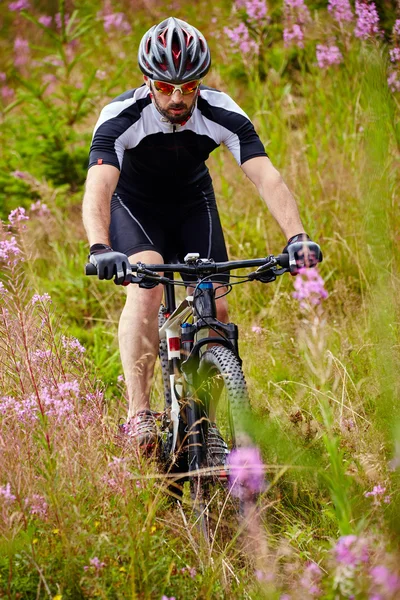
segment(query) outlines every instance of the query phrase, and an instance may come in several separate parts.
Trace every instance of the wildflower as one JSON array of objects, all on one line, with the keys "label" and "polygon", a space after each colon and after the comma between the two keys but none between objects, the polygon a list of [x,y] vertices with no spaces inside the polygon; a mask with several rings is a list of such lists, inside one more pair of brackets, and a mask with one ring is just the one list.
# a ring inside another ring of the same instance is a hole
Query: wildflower
[{"label": "wildflower", "polygon": [[14,91],[11,87],[7,86],[2,86],[1,89],[1,95],[3,99],[4,101],[13,97],[15,92]]},{"label": "wildflower", "polygon": [[6,81],[7,77],[5,72],[0,72],[0,81],[4,81],[2,82]]},{"label": "wildflower", "polygon": [[342,55],[339,49],[336,45],[327,46],[318,44],[316,48],[316,53],[318,65],[321,68],[325,68],[330,66],[334,64],[340,64],[343,59]]},{"label": "wildflower", "polygon": [[328,294],[324,287],[324,281],[318,272],[317,268],[307,269],[309,268],[300,268],[294,282],[294,286],[296,290],[292,295],[295,299],[299,300],[301,308],[305,308],[309,305],[315,306],[320,304],[321,300],[327,298]]},{"label": "wildflower", "polygon": [[389,51],[389,54],[391,62],[396,62],[400,61],[400,47],[395,47]]},{"label": "wildflower", "polygon": [[35,212],[37,216],[42,217],[51,214],[49,209],[47,205],[39,200],[36,202],[31,204],[30,210],[31,212]]},{"label": "wildflower", "polygon": [[103,16],[103,23],[105,31],[108,32],[114,28],[128,35],[131,31],[131,26],[127,21],[125,16],[123,12],[113,13],[107,14]]},{"label": "wildflower", "polygon": [[31,498],[27,498],[24,505],[29,506],[29,510],[30,514],[37,516],[42,519],[46,520],[48,513],[48,505],[44,497],[38,494],[34,494]]},{"label": "wildflower", "polygon": [[245,2],[246,11],[250,21],[254,24],[258,23],[262,25],[266,21],[267,9],[266,0],[251,0]]},{"label": "wildflower", "polygon": [[103,80],[107,78],[107,74],[106,71],[98,69],[96,72],[96,78],[100,80]]},{"label": "wildflower", "polygon": [[16,496],[11,493],[11,486],[9,482],[5,485],[7,486],[0,487],[0,496],[2,496],[6,504],[11,504],[16,500]]},{"label": "wildflower", "polygon": [[319,566],[313,562],[309,562],[306,566],[304,570],[303,574],[300,580],[300,585],[307,591],[309,595],[316,597],[320,596],[322,592],[321,587],[320,589],[319,584],[322,578],[322,572]]},{"label": "wildflower", "polygon": [[353,14],[349,0],[328,0],[328,11],[333,14],[334,19],[339,23],[353,21]]},{"label": "wildflower", "polygon": [[0,241],[0,261],[6,262],[9,266],[14,265],[22,259],[22,253],[16,241],[15,237],[10,238],[12,239]]},{"label": "wildflower", "polygon": [[304,41],[304,34],[302,29],[299,24],[294,24],[291,29],[285,28],[283,32],[284,45],[287,47],[293,43],[300,48],[304,47],[303,39]]},{"label": "wildflower", "polygon": [[191,578],[193,579],[196,577],[197,573],[196,569],[193,567],[184,567],[181,569],[181,573],[188,573]]},{"label": "wildflower", "polygon": [[[54,17],[54,20],[56,25],[59,30],[61,30],[62,26],[62,18],[61,13],[57,13]],[[69,15],[70,14],[66,13],[64,15],[64,26],[67,27],[69,20]]]},{"label": "wildflower", "polygon": [[373,490],[369,492],[365,492],[364,495],[367,498],[371,497],[374,499],[373,502],[374,505],[378,506],[381,504],[382,500],[386,503],[390,503],[390,496],[387,496],[383,497],[386,491],[386,487],[382,487],[381,485],[376,485],[378,486],[374,486]]},{"label": "wildflower", "polygon": [[40,17],[39,17],[38,21],[43,25],[46,27],[50,27],[50,26],[52,23],[52,18],[53,17],[44,15]]},{"label": "wildflower", "polygon": [[26,214],[25,209],[21,207],[19,207],[11,211],[8,218],[11,224],[14,225],[19,222],[25,220],[29,220],[29,218]]},{"label": "wildflower", "polygon": [[23,10],[28,10],[30,7],[30,2],[27,0],[16,0],[16,1],[9,4],[8,7],[10,11],[17,11],[19,12]]},{"label": "wildflower", "polygon": [[253,332],[257,334],[261,334],[263,330],[260,326],[252,326],[252,332]]},{"label": "wildflower", "polygon": [[2,282],[0,282],[0,294],[4,294],[7,293],[7,290]]},{"label": "wildflower", "polygon": [[85,352],[86,352],[86,350],[80,343],[78,339],[72,336],[68,337],[64,336],[62,336],[61,340],[63,348],[69,352],[76,354],[81,354]]},{"label": "wildflower", "polygon": [[400,36],[400,19],[397,19],[394,24],[392,32],[393,36]]},{"label": "wildflower", "polygon": [[18,179],[25,179],[27,178],[27,174],[24,172],[17,170],[11,173],[12,176]]},{"label": "wildflower", "polygon": [[340,537],[334,549],[337,562],[349,566],[354,567],[362,563],[368,562],[369,556],[368,545],[366,540],[355,535],[349,535]]},{"label": "wildflower", "polygon": [[379,22],[379,17],[374,2],[369,2],[369,0],[356,0],[355,5],[355,9],[357,16],[357,24],[354,32],[355,36],[361,39],[367,39],[376,35],[380,35],[381,33],[378,26]]},{"label": "wildflower", "polygon": [[165,595],[164,594],[161,598],[161,600],[176,600],[175,597],[168,597]]},{"label": "wildflower", "polygon": [[14,43],[14,49],[15,57],[14,62],[15,66],[23,66],[28,62],[30,53],[29,43],[26,39],[16,36]]},{"label": "wildflower", "polygon": [[397,575],[390,572],[386,567],[382,565],[378,565],[370,570],[370,574],[374,584],[383,588],[385,592],[392,593],[397,592],[400,588],[400,579]]},{"label": "wildflower", "polygon": [[250,36],[249,31],[245,23],[240,23],[236,28],[232,29],[224,26],[224,32],[232,42],[231,46],[234,52],[240,51],[245,54],[249,53],[251,50],[256,51],[258,47],[255,41],[251,40]]},{"label": "wildflower", "polygon": [[122,383],[123,381],[124,383],[124,377],[121,373],[119,376],[118,374],[117,381]]},{"label": "wildflower", "polygon": [[52,301],[51,296],[47,293],[42,294],[44,295],[34,294],[32,297],[31,302],[33,305],[39,302],[44,304],[47,303],[52,303]]},{"label": "wildflower", "polygon": [[400,80],[398,72],[394,71],[392,71],[389,75],[387,79],[388,84],[389,88],[392,92],[400,92]]},{"label": "wildflower", "polygon": [[87,571],[92,568],[97,573],[101,571],[106,565],[105,563],[100,561],[101,560],[97,557],[93,557],[95,558],[89,560],[90,566],[84,566],[84,570]]},{"label": "wildflower", "polygon": [[308,21],[310,20],[310,12],[307,6],[305,5],[304,0],[284,0],[285,14],[286,18],[290,20],[291,22],[295,22],[300,25],[304,25]]},{"label": "wildflower", "polygon": [[259,449],[255,447],[243,447],[232,450],[228,458],[229,470],[229,478],[232,495],[241,498],[246,495],[246,492],[252,494],[262,492],[265,488],[264,466],[261,457]]}]

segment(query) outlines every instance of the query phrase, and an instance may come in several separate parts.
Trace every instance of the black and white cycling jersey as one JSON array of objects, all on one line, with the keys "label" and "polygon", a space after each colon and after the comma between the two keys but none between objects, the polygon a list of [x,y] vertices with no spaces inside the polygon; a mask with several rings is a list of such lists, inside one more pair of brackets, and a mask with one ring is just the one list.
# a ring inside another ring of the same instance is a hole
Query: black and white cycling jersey
[{"label": "black and white cycling jersey", "polygon": [[184,125],[173,125],[160,114],[152,102],[149,89],[145,84],[119,96],[103,108],[95,128],[90,152],[89,167],[98,164],[110,164],[120,169],[120,176],[116,192],[129,199],[137,190],[147,194],[155,193],[159,189],[169,185],[181,188],[197,183],[209,176],[205,162],[211,152],[221,144],[225,144],[234,156],[239,165],[256,156],[267,156],[263,145],[246,113],[225,93],[202,85],[196,106],[189,120]]}]

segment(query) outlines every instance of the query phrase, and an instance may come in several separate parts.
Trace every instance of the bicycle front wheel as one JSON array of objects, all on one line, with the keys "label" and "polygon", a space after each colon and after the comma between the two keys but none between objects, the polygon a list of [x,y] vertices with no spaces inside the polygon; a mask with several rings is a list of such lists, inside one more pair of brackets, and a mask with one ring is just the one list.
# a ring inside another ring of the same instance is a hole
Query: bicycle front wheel
[{"label": "bicycle front wheel", "polygon": [[[247,432],[249,422],[250,406],[247,388],[240,361],[233,351],[225,347],[216,345],[207,350],[201,357],[198,371],[199,379],[199,395],[206,408],[209,418],[207,439],[207,461],[209,467],[224,466],[228,452],[238,446],[248,445],[249,439]],[[223,445],[224,441],[226,445],[225,451]],[[222,444],[218,437],[222,438]]]}]

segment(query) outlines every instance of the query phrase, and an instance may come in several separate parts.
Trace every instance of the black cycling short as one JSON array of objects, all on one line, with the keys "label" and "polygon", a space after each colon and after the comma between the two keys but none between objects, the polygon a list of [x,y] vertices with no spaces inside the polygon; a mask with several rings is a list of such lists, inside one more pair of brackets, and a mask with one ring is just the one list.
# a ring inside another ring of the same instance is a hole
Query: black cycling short
[{"label": "black cycling short", "polygon": [[[182,262],[187,253],[199,253],[201,258],[211,258],[215,261],[227,261],[228,257],[212,184],[210,179],[205,183],[193,184],[176,192],[172,189],[159,193],[156,197],[146,196],[141,193],[133,193],[131,199],[122,198],[118,193],[114,193],[111,203],[110,243],[113,249],[129,256],[145,250],[153,250],[159,253],[165,262]],[[229,275],[218,275],[214,280],[229,282]],[[196,281],[195,277],[184,275],[184,281]]]}]

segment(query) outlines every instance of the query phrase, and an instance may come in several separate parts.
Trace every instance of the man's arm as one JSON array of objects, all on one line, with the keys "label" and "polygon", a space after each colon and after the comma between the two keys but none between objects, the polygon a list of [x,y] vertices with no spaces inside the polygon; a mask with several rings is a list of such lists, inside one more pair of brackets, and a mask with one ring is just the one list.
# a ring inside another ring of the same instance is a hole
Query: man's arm
[{"label": "man's arm", "polygon": [[297,203],[277,170],[272,164],[269,158],[261,156],[249,159],[241,167],[244,172],[257,188],[260,195],[266,203],[269,210],[278,223],[287,239],[289,239],[297,234],[305,232],[299,214]]},{"label": "man's arm", "polygon": [[83,222],[88,238],[90,246],[97,244],[102,244],[109,245],[110,205],[112,195],[117,185],[120,172],[115,166],[104,164],[106,165],[95,165],[90,168],[88,172],[86,183],[82,209]]}]

